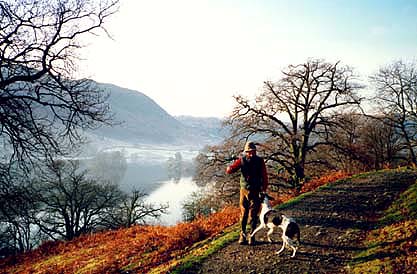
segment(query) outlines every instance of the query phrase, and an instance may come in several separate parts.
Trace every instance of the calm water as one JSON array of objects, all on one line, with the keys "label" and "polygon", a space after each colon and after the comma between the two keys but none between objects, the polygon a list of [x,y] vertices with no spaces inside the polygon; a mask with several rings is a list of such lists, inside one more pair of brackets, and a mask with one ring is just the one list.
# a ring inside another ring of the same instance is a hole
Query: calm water
[{"label": "calm water", "polygon": [[193,162],[199,151],[196,147],[177,146],[141,145],[111,145],[100,150],[103,152],[120,152],[126,160],[126,169],[120,184],[121,189],[128,193],[133,190],[141,190],[148,194],[146,198],[146,202],[154,204],[169,204],[168,213],[161,216],[159,220],[150,219],[148,222],[156,224],[169,225],[173,225],[182,221],[182,203],[187,200],[191,193],[199,189],[192,180],[191,174],[181,173],[182,178],[177,182],[170,178],[168,170],[168,160],[176,158],[179,153],[180,157],[181,166],[184,167]]},{"label": "calm water", "polygon": [[169,204],[169,208],[167,214],[162,215],[159,221],[151,221],[151,223],[159,224],[164,225],[174,225],[177,223],[182,221],[182,203],[187,200],[192,193],[199,190],[199,187],[193,182],[191,177],[185,177],[187,178],[182,178],[177,182],[171,180],[162,182],[159,188],[149,194],[146,201],[154,204],[167,203]]}]

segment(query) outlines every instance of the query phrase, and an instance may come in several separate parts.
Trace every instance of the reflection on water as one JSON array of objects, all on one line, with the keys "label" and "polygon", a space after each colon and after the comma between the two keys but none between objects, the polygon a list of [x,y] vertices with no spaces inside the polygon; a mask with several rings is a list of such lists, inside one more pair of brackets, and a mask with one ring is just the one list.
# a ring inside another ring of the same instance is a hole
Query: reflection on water
[{"label": "reflection on water", "polygon": [[182,204],[191,194],[200,188],[193,182],[191,177],[186,177],[176,181],[173,180],[169,181],[161,182],[160,187],[154,191],[150,193],[146,200],[146,201],[154,204],[158,204],[162,203],[164,204],[168,203],[169,206],[167,214],[162,215],[159,221],[152,221],[156,224],[167,225],[174,225],[182,221]]}]

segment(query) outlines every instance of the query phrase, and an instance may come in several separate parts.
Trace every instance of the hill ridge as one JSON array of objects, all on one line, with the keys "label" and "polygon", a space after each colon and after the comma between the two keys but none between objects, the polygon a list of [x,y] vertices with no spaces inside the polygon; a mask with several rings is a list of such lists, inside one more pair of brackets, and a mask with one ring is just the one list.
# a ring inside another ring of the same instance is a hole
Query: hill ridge
[{"label": "hill ridge", "polygon": [[204,143],[210,144],[220,141],[223,136],[219,132],[221,125],[221,119],[214,117],[201,118],[189,116],[180,116],[176,117],[171,115],[154,100],[142,92],[108,83],[100,83],[96,82],[98,88],[109,95],[108,101],[110,110],[114,116],[115,124],[111,126],[103,126],[95,130],[87,132],[91,135],[92,140],[107,138],[118,141],[136,144],[144,143],[149,144],[171,144],[178,145],[189,144],[200,145]]}]

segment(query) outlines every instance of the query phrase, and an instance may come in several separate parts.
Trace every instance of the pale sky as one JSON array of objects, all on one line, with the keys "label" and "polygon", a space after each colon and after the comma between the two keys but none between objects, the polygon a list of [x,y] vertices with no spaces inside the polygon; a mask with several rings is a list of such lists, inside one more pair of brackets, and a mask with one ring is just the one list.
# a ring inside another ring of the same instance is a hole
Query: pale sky
[{"label": "pale sky", "polygon": [[359,74],[366,76],[386,64],[399,59],[408,60],[417,58],[417,0],[221,0],[121,0],[120,10],[106,25],[114,40],[103,36],[92,39],[83,53],[82,73],[96,81],[115,84],[123,87],[140,91],[150,97],[171,115],[187,115],[203,117],[223,117],[229,115],[235,104],[232,96],[238,94],[253,98],[260,93],[264,80],[279,80],[281,70],[291,64],[296,65],[304,62],[309,58],[320,58],[332,62],[340,60],[344,64],[354,67]]}]

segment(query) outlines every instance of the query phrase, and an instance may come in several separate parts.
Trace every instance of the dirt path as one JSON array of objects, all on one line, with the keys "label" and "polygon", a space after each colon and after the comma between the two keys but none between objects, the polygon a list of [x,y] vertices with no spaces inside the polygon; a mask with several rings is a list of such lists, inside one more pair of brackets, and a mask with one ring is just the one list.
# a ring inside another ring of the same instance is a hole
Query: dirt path
[{"label": "dirt path", "polygon": [[224,248],[203,262],[199,270],[194,270],[193,273],[326,273],[348,273],[348,264],[355,253],[362,249],[361,241],[367,230],[371,228],[381,211],[387,208],[398,194],[416,180],[416,174],[409,172],[389,172],[391,173],[376,174],[337,183],[332,187],[323,189],[306,197],[301,201],[282,211],[286,215],[294,217],[300,225],[302,243],[295,258],[290,258],[291,252],[287,250],[279,256],[274,253],[281,247],[280,233],[273,233],[274,244],[267,243],[265,238],[266,230],[260,231],[257,235],[258,244],[254,246],[240,246],[236,242]]}]

